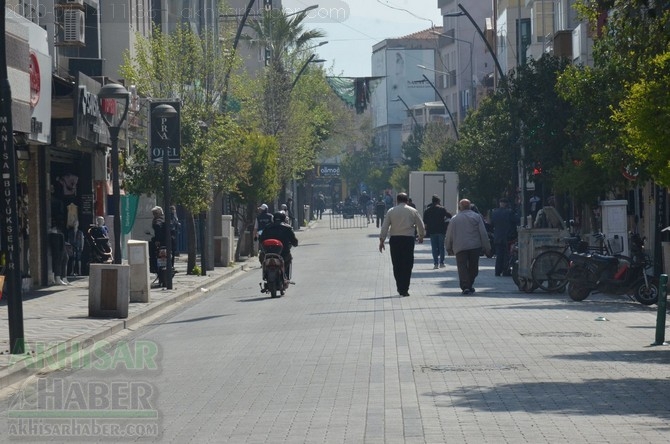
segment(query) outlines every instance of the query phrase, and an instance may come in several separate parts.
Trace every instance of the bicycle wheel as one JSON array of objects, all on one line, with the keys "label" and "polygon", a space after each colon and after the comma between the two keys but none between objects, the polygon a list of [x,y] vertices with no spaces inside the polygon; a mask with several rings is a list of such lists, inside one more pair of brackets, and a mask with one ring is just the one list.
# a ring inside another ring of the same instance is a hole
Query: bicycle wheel
[{"label": "bicycle wheel", "polygon": [[568,258],[560,252],[550,250],[542,253],[536,257],[531,266],[531,275],[538,287],[548,292],[558,292],[563,291],[567,283],[566,277],[569,266]]}]

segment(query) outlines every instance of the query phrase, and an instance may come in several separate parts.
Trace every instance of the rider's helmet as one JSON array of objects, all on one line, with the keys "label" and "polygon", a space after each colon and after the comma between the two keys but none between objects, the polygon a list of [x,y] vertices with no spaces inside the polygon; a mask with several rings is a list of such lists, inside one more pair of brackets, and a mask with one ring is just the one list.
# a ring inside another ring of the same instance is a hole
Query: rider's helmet
[{"label": "rider's helmet", "polygon": [[283,212],[278,212],[273,214],[274,221],[275,223],[286,222],[286,214]]}]

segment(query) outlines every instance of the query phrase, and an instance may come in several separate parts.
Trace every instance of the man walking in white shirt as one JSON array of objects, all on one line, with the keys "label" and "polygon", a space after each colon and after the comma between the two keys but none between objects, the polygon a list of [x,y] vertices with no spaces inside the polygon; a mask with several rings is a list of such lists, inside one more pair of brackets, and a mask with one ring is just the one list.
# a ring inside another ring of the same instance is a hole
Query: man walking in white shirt
[{"label": "man walking in white shirt", "polygon": [[385,248],[384,244],[386,237],[390,235],[389,242],[393,271],[398,293],[402,296],[409,297],[410,280],[414,262],[415,230],[418,234],[418,242],[422,244],[425,233],[424,224],[417,210],[408,205],[408,195],[400,192],[397,196],[397,205],[391,208],[387,213],[381,228],[379,248],[380,254]]}]

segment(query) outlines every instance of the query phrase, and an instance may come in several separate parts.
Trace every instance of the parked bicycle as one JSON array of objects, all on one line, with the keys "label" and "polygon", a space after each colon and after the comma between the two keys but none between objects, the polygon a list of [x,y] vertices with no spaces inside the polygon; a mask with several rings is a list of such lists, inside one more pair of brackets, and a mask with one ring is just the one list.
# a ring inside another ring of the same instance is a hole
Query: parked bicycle
[{"label": "parked bicycle", "polygon": [[613,254],[610,247],[607,242],[603,233],[597,233],[593,235],[596,242],[596,246],[590,246],[587,242],[582,240],[580,236],[576,234],[562,239],[565,245],[562,251],[556,250],[555,247],[545,247],[550,249],[539,254],[533,261],[531,267],[531,276],[536,287],[548,292],[563,292],[568,282],[567,277],[568,271],[570,267],[570,255],[574,253],[586,253],[588,252],[609,255]]},{"label": "parked bicycle", "polygon": [[562,239],[566,246],[560,251],[553,246],[547,246],[548,249],[539,254],[533,261],[531,267],[531,277],[536,287],[548,292],[560,292],[564,291],[567,284],[566,278],[569,267],[569,254],[576,252],[586,252],[588,249],[588,244],[580,239],[580,235],[574,235]]}]

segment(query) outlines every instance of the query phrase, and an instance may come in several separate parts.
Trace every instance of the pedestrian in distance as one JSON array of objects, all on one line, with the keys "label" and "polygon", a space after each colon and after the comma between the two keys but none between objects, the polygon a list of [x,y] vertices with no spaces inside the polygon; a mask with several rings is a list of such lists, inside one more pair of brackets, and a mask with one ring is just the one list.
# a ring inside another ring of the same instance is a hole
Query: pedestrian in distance
[{"label": "pedestrian in distance", "polygon": [[317,217],[320,221],[322,218],[322,216],[326,206],[324,195],[320,193],[317,198],[316,203],[316,207]]},{"label": "pedestrian in distance", "polygon": [[493,243],[494,253],[496,257],[495,264],[495,276],[510,276],[509,263],[509,250],[508,243],[511,238],[513,238],[517,223],[514,213],[509,206],[509,201],[506,197],[499,199],[499,208],[493,210],[491,214],[491,223],[493,227]]},{"label": "pedestrian in distance", "polygon": [[379,228],[383,223],[387,209],[383,196],[380,195],[378,199],[375,204],[376,222],[376,227]]},{"label": "pedestrian in distance", "polygon": [[472,211],[470,201],[462,198],[459,202],[459,212],[451,219],[447,229],[445,240],[445,247],[449,255],[455,255],[459,279],[459,284],[463,294],[467,295],[475,293],[474,283],[478,274],[479,259],[482,248],[488,256],[492,248],[485,228],[483,219],[480,214]]},{"label": "pedestrian in distance", "polygon": [[398,193],[397,198],[397,204],[388,211],[384,219],[381,229],[379,247],[380,254],[385,248],[385,239],[389,236],[389,244],[394,276],[398,293],[402,296],[408,297],[411,275],[414,263],[415,229],[418,234],[418,242],[422,244],[425,233],[424,224],[417,210],[408,205],[408,197],[406,193]]},{"label": "pedestrian in distance", "polygon": [[440,198],[436,195],[433,195],[430,203],[427,207],[423,214],[423,220],[426,231],[426,235],[430,238],[432,254],[434,263],[434,269],[445,267],[444,261],[445,257],[445,237],[449,221],[452,216],[441,204]]}]

